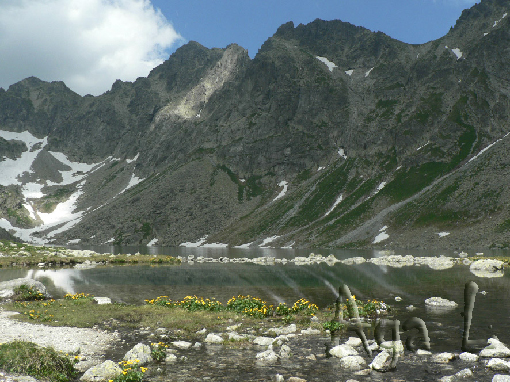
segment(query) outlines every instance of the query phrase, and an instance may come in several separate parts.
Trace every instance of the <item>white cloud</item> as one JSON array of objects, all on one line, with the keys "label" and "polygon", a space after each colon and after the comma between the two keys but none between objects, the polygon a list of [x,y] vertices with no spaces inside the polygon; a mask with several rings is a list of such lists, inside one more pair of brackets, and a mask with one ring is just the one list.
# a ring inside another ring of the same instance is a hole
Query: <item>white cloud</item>
[{"label": "white cloud", "polygon": [[148,75],[151,69],[163,62],[169,55],[164,52],[174,44],[184,42],[181,37],[159,10],[155,10],[149,0],[0,0],[0,86],[6,88],[13,83],[30,76],[35,76],[47,81],[62,80],[73,90],[83,95],[89,93],[96,95],[108,90],[116,79],[132,81],[138,77]]}]

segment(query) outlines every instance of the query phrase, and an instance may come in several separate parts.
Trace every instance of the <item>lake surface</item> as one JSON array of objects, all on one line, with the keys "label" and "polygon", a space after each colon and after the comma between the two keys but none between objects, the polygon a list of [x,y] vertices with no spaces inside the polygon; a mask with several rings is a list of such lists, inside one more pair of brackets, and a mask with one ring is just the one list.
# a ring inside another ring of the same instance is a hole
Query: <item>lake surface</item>
[{"label": "lake surface", "polygon": [[[471,329],[471,339],[486,339],[495,334],[502,342],[510,343],[510,278],[506,273],[503,277],[491,278],[477,277],[469,271],[469,266],[457,265],[447,270],[433,270],[427,266],[416,266],[397,268],[366,263],[358,265],[345,265],[339,262],[332,266],[323,263],[310,265],[280,264],[268,266],[249,263],[185,262],[178,266],[100,266],[90,269],[0,269],[0,281],[23,277],[29,277],[42,281],[56,298],[68,293],[84,292],[99,296],[107,296],[118,302],[141,304],[144,300],[164,295],[174,299],[181,299],[187,295],[214,297],[225,304],[232,297],[240,294],[260,297],[272,303],[285,302],[290,305],[303,296],[322,308],[334,303],[340,285],[347,284],[357,299],[372,299],[383,300],[395,308],[394,315],[402,323],[408,318],[414,316],[424,320],[428,328],[432,351],[460,351],[463,330],[464,288],[467,281],[476,281],[481,293],[477,293]],[[243,257],[252,258],[266,256],[289,259],[298,256],[307,256],[312,252],[326,256],[332,253],[339,259],[361,256],[367,258],[381,256],[378,251],[342,250],[294,250],[258,248],[251,249],[203,248],[164,248],[152,247],[112,249],[93,248],[96,252],[111,253],[135,253],[144,251],[157,255],[188,256],[216,258],[223,257],[236,258]],[[425,307],[424,300],[433,296],[437,296],[458,302],[458,308],[444,311],[433,311]],[[421,256],[456,256],[451,252],[402,251],[395,254]],[[413,304],[417,309],[411,312],[405,308]],[[395,301],[395,296],[401,297],[402,301]]]}]

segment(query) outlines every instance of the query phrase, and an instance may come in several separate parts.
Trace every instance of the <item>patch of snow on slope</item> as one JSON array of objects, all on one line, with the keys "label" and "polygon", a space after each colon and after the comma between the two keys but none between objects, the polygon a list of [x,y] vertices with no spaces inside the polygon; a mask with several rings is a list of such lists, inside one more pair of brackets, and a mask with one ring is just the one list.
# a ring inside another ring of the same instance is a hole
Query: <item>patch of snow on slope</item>
[{"label": "patch of snow on slope", "polygon": [[337,65],[330,61],[326,58],[324,57],[316,56],[317,59],[322,62],[327,66],[330,71],[331,73],[336,66],[337,68]]},{"label": "patch of snow on slope", "polygon": [[438,233],[439,237],[444,237],[449,235],[451,233],[447,232],[440,232]]},{"label": "patch of snow on slope", "polygon": [[379,231],[381,232],[374,238],[373,244],[376,244],[381,242],[389,238],[389,236],[386,232],[387,226],[383,226]]},{"label": "patch of snow on slope", "polygon": [[343,148],[340,148],[338,151],[338,153],[342,158],[347,159],[347,157]]},{"label": "patch of snow on slope", "polygon": [[148,244],[147,242],[147,246],[153,246],[157,244],[158,240],[159,239],[156,238],[152,239]]},{"label": "patch of snow on slope", "polygon": [[500,22],[507,16],[507,12],[506,14],[505,12],[501,19],[494,22],[493,27],[493,28],[497,26],[499,22]]},{"label": "patch of snow on slope", "polygon": [[207,235],[202,238],[198,240],[200,241],[194,242],[189,242],[181,243],[180,246],[185,247],[198,247],[202,246],[205,242],[208,236],[209,235]]},{"label": "patch of snow on slope", "polygon": [[460,50],[459,48],[456,48],[452,49],[452,52],[456,55],[457,59],[457,60],[461,58],[463,54]]},{"label": "patch of snow on slope", "polygon": [[343,195],[340,195],[336,200],[333,205],[326,213],[324,216],[324,217],[329,215],[338,205],[339,204],[340,204],[343,199]]},{"label": "patch of snow on slope", "polygon": [[429,140],[428,142],[416,149],[416,151],[418,151],[422,149],[423,147],[427,146],[430,142]]},{"label": "patch of snow on slope", "polygon": [[281,236],[273,236],[265,239],[264,238],[263,242],[258,246],[262,248],[264,247],[268,244],[279,238]]},{"label": "patch of snow on slope", "polygon": [[318,167],[317,171],[320,171],[324,169],[326,167],[319,166],[321,167]]},{"label": "patch of snow on slope", "polygon": [[[24,142],[29,150],[22,152],[21,157],[14,160],[7,158],[0,162],[0,185],[6,186],[11,185],[22,185],[18,178],[25,172],[30,173],[32,164],[39,153],[47,143],[47,137],[40,139],[37,138],[28,132],[16,133],[0,130],[0,137],[6,140],[15,140]],[[36,145],[40,145],[37,148]]]},{"label": "patch of snow on slope", "polygon": [[138,184],[144,180],[144,178],[139,178],[132,174],[132,176],[128,184],[120,193],[121,194],[130,188],[133,187]]},{"label": "patch of snow on slope", "polygon": [[[41,219],[45,225],[54,225],[69,221],[74,219],[78,217],[78,214],[74,213],[76,206],[76,202],[79,197],[83,192],[80,190],[71,195],[69,199],[66,201],[58,204],[53,212],[49,213],[45,213],[39,212],[38,214]],[[41,229],[41,227],[38,228]]]},{"label": "patch of snow on slope", "polygon": [[353,76],[352,75],[354,71],[352,68],[351,70],[348,70],[344,72],[349,76]]},{"label": "patch of snow on slope", "polygon": [[486,151],[503,139],[507,137],[510,133],[510,132],[501,138],[490,144],[479,152],[479,153],[468,161],[468,163],[476,159]]},{"label": "patch of snow on slope", "polygon": [[365,74],[365,77],[368,77],[371,72],[374,68],[373,66],[372,68],[368,70]]},{"label": "patch of snow on slope", "polygon": [[50,186],[55,185],[66,185],[74,183],[81,180],[95,167],[100,164],[89,164],[78,162],[74,162],[70,161],[66,155],[62,153],[49,151],[50,154],[56,159],[62,163],[70,167],[72,170],[62,171],[58,171],[62,174],[63,181],[59,183],[56,183],[49,181],[46,183]]},{"label": "patch of snow on slope", "polygon": [[286,193],[288,189],[288,182],[284,181],[281,181],[278,185],[279,187],[283,187],[283,189],[273,200],[273,202],[283,197]]},{"label": "patch of snow on slope", "polygon": [[377,188],[377,189],[375,193],[376,194],[384,188],[387,183],[385,182],[381,182]]},{"label": "patch of snow on slope", "polygon": [[126,159],[126,162],[129,164],[136,161],[139,157],[139,153],[137,153],[135,157],[132,159]]}]

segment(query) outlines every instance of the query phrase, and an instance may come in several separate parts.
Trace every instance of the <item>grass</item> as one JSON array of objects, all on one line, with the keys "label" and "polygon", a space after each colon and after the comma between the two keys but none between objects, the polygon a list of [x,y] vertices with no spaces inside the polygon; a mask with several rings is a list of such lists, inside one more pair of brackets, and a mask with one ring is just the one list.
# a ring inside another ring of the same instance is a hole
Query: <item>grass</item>
[{"label": "grass", "polygon": [[25,375],[30,375],[36,378],[41,379],[58,382],[65,382],[74,379],[78,373],[74,366],[76,362],[76,358],[72,359],[67,355],[58,352],[51,348],[44,348],[30,342],[15,341],[10,343],[0,344],[0,368],[10,373],[17,373]]}]

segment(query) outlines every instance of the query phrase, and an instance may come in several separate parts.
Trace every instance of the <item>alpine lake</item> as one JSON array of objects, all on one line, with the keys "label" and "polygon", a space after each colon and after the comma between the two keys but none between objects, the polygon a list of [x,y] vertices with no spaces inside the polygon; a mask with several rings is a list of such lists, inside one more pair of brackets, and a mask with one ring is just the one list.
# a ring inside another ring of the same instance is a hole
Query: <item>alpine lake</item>
[{"label": "alpine lake", "polygon": [[[291,305],[302,297],[322,308],[335,304],[340,286],[347,285],[357,300],[382,300],[391,306],[391,318],[403,322],[412,317],[418,317],[425,322],[430,340],[430,348],[433,353],[447,352],[460,353],[464,326],[464,289],[467,282],[474,281],[478,286],[471,324],[470,339],[486,339],[496,335],[503,343],[510,344],[510,276],[504,270],[495,277],[478,276],[470,271],[469,265],[458,263],[446,269],[434,269],[426,265],[399,266],[377,265],[369,260],[390,254],[419,257],[438,257],[443,256],[459,259],[459,254],[452,251],[397,250],[393,251],[361,250],[244,248],[131,247],[102,247],[85,248],[100,253],[146,254],[179,257],[183,260],[180,265],[115,265],[66,268],[0,269],[0,282],[25,277],[41,281],[53,297],[60,298],[69,293],[85,293],[110,298],[115,302],[143,305],[145,300],[164,295],[176,301],[190,295],[217,299],[225,305],[231,297],[241,295],[255,296],[274,304],[284,302]],[[287,377],[295,375],[310,381],[347,380],[352,374],[339,368],[334,359],[322,358],[310,361],[305,355],[325,353],[328,335],[324,333],[319,337],[302,338],[299,350],[293,350],[296,356],[275,365],[260,365],[255,362],[256,349],[240,350],[207,346],[189,350],[185,361],[163,367],[162,374],[150,380],[190,380],[237,381],[270,380],[278,373]],[[382,373],[379,379],[368,376],[353,377],[359,380],[430,380],[439,380],[435,366],[402,365],[399,373]],[[334,255],[340,261],[333,264],[323,262],[300,265],[290,260],[300,257],[308,257],[311,253],[324,256]],[[450,309],[431,309],[425,305],[425,300],[433,295],[457,302],[458,306]],[[231,260],[263,258],[278,260],[265,263],[241,262]],[[508,252],[501,250],[485,251],[484,256],[509,256]],[[342,260],[362,257],[368,261],[357,264],[344,264]],[[476,252],[467,250],[468,259]],[[367,339],[373,339],[373,333],[367,333]],[[386,339],[392,335],[389,330],[385,335]],[[357,336],[353,331],[345,336]],[[451,373],[460,370],[458,366]]]}]

